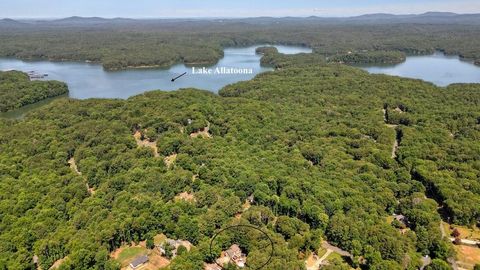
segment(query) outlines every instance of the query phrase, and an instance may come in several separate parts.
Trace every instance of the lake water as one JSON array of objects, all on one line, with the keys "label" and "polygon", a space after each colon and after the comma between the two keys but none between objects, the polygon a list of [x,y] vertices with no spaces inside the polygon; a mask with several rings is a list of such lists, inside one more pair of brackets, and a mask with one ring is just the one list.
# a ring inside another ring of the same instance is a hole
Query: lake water
[{"label": "lake water", "polygon": [[[166,69],[133,69],[121,71],[105,71],[101,65],[88,63],[72,62],[26,61],[9,58],[0,58],[0,70],[7,70],[34,71],[41,74],[49,74],[45,79],[62,81],[67,83],[69,87],[69,96],[76,99],[99,98],[120,98],[124,99],[150,90],[174,90],[192,87],[216,92],[226,85],[240,81],[249,80],[259,73],[272,70],[272,68],[260,66],[260,56],[255,53],[256,48],[263,45],[240,48],[225,48],[224,57],[215,65],[207,67],[213,70],[217,68],[226,68],[247,69],[251,70],[252,74],[192,74],[192,68],[182,64],[178,64]],[[310,53],[311,49],[304,47],[275,45],[280,52],[285,54]],[[184,72],[188,73],[174,82],[170,80]]]},{"label": "lake water", "polygon": [[439,86],[447,86],[453,83],[480,83],[480,66],[476,66],[471,62],[463,61],[457,56],[447,56],[441,52],[436,52],[435,54],[426,56],[408,56],[405,62],[395,65],[384,65],[380,66],[376,65],[365,66],[361,66],[361,68],[371,73],[384,74],[405,77],[425,80]]},{"label": "lake water", "polygon": [[[168,91],[192,87],[216,92],[226,85],[240,81],[249,80],[259,73],[272,70],[270,67],[261,67],[260,62],[261,55],[255,53],[256,48],[263,45],[251,46],[253,47],[235,48],[226,48],[224,57],[215,65],[208,67],[213,70],[223,68],[251,69],[252,74],[192,74],[192,68],[179,63],[167,69],[138,69],[107,72],[98,64],[74,62],[26,61],[9,58],[0,58],[0,70],[18,70],[26,72],[33,71],[50,74],[47,78],[67,82],[70,91],[69,97],[78,99],[97,98],[120,98],[124,99],[147,91],[159,89]],[[361,66],[361,68],[371,73],[379,73],[425,80],[440,86],[446,86],[453,83],[480,83],[480,67],[470,62],[460,60],[458,56],[447,56],[440,52],[427,56],[408,56],[405,62],[396,65],[370,66]],[[56,98],[52,98],[8,113],[0,113],[0,117],[15,118],[21,117],[27,112],[46,104]],[[311,49],[304,47],[275,45],[280,52],[286,54],[311,53]],[[184,72],[188,73],[174,82],[170,80]]]}]

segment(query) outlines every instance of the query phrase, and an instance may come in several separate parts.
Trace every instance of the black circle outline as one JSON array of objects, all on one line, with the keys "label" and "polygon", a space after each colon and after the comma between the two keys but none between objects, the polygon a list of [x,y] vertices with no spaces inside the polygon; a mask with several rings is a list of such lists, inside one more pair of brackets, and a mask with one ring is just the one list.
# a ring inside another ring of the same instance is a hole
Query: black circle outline
[{"label": "black circle outline", "polygon": [[[245,265],[248,268],[256,270],[260,270],[261,269],[270,263],[273,257],[274,253],[274,243],[270,236],[264,231],[258,227],[252,225],[244,224],[239,224],[237,225],[233,225],[222,229],[216,233],[213,237],[210,242],[209,249],[209,255],[212,255],[212,245],[217,236],[221,234],[221,233],[233,228],[245,227],[257,230],[258,231],[265,235],[270,242],[271,248],[270,256],[269,256],[268,260],[264,264],[257,268],[250,268],[246,262]],[[215,264],[222,268],[223,270],[223,266],[219,265],[215,259]]]}]

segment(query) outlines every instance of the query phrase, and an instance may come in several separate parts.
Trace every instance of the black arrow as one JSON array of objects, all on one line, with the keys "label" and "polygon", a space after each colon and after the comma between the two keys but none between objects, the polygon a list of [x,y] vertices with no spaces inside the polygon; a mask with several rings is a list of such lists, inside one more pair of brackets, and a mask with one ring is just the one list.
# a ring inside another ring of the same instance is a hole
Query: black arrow
[{"label": "black arrow", "polygon": [[171,79],[172,83],[173,82],[179,78],[187,74],[187,72],[184,72],[184,73],[176,77]]}]

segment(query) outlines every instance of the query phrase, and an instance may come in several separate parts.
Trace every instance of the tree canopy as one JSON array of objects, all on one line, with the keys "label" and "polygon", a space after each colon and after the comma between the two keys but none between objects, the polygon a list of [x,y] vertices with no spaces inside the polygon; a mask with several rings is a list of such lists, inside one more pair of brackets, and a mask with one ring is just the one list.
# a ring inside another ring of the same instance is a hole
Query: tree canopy
[{"label": "tree canopy", "polygon": [[66,84],[58,81],[31,81],[27,74],[17,71],[12,71],[4,72],[0,71],[0,112],[4,112],[16,109],[48,98],[57,96],[68,93],[68,88]]},{"label": "tree canopy", "polygon": [[[220,229],[233,224],[252,224],[265,230],[276,246],[271,263],[264,269],[304,269],[304,259],[299,255],[318,250],[321,239],[326,240],[352,254],[352,260],[371,269],[414,269],[421,266],[420,256],[428,255],[434,259],[430,269],[445,269],[445,260],[453,255],[451,248],[441,237],[437,207],[443,206],[456,224],[469,224],[479,221],[480,129],[480,86],[476,84],[460,84],[442,88],[417,80],[371,74],[345,65],[324,62],[318,54],[285,56],[264,48],[265,57],[279,69],[258,75],[255,79],[227,86],[217,95],[203,90],[187,89],[171,92],[153,91],[124,100],[94,99],[89,100],[59,99],[29,114],[22,120],[0,120],[0,223],[0,267],[11,269],[33,269],[33,255],[38,255],[40,267],[47,270],[55,261],[64,258],[61,269],[117,269],[118,265],[108,255],[123,243],[145,240],[160,232],[171,238],[188,240],[195,246],[190,252],[184,252],[173,260],[170,269],[201,269],[204,262],[212,262],[215,258],[209,251],[210,240]],[[239,237],[234,234],[225,237],[215,249],[218,253],[234,240],[245,248],[250,264],[257,265],[266,260],[265,240],[255,234]],[[405,215],[409,229],[403,232],[385,220],[394,213]],[[134,136],[137,132],[157,147],[139,147]],[[178,193],[191,193],[196,200],[177,200]],[[391,156],[392,146],[397,139],[400,144],[395,157]],[[254,204],[248,209],[241,205],[252,195]],[[191,136],[201,130],[209,136]]]}]

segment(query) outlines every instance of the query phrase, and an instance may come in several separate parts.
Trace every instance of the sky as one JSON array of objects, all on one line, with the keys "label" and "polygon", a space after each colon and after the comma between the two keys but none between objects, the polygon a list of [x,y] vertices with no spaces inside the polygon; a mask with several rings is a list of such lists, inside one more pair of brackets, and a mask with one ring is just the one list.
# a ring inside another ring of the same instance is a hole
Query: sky
[{"label": "sky", "polygon": [[132,18],[168,18],[221,17],[247,17],[270,16],[274,17],[295,16],[303,17],[304,16],[341,17],[375,13],[412,14],[417,14],[429,11],[437,11],[463,13],[480,13],[480,0],[326,0],[195,0],[53,0],[0,0],[0,18],[60,18],[74,16],[92,17],[93,16],[109,18],[119,17]]}]

